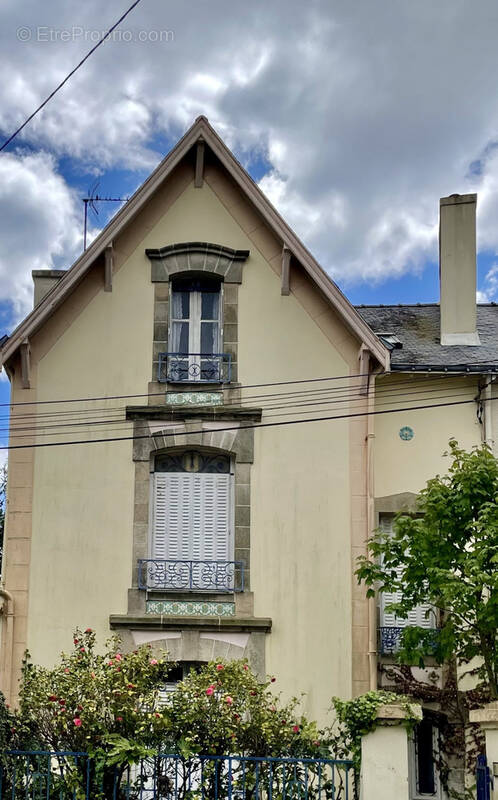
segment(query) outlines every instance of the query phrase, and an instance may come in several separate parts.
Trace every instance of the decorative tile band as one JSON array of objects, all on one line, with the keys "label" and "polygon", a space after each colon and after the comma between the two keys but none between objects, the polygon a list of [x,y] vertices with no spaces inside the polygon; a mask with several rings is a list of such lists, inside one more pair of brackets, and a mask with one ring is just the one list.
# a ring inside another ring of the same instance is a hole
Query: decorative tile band
[{"label": "decorative tile band", "polygon": [[223,392],[182,392],[176,393],[166,392],[166,403],[173,405],[183,405],[218,406],[223,404]]},{"label": "decorative tile band", "polygon": [[206,616],[229,617],[235,616],[235,604],[228,602],[219,602],[171,601],[148,600],[146,604],[146,613],[156,615],[161,614],[175,616]]}]

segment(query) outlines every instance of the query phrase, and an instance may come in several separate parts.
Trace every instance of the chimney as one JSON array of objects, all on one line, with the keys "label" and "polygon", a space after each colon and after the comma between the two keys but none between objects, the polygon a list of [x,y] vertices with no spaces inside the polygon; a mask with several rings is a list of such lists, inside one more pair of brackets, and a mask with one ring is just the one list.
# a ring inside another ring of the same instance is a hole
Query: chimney
[{"label": "chimney", "polygon": [[41,269],[41,270],[32,270],[32,277],[34,285],[34,307],[36,307],[50,290],[54,287],[65,274],[66,270],[51,270]]},{"label": "chimney", "polygon": [[476,297],[476,214],[477,194],[457,195],[440,198],[439,266],[440,282],[440,337],[442,345],[480,345],[477,328]]}]

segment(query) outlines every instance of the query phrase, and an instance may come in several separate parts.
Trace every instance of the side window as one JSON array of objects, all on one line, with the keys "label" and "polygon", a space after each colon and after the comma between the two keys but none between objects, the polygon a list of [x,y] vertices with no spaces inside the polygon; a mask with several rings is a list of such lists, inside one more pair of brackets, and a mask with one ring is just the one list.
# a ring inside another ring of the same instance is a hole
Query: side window
[{"label": "side window", "polygon": [[436,765],[436,761],[439,751],[439,742],[438,729],[430,718],[425,717],[415,728],[411,737],[409,747],[410,795],[411,800],[423,800],[427,798],[439,798],[441,794]]},{"label": "side window", "polygon": [[[411,625],[429,629],[436,628],[436,616],[430,605],[426,603],[415,606],[406,617],[400,617],[386,608],[389,604],[401,601],[401,592],[383,592],[380,596],[380,625],[381,653],[395,652],[399,644],[402,628]],[[380,526],[384,532],[392,534],[394,515],[380,515]]]},{"label": "side window", "polygon": [[153,479],[153,513],[147,586],[148,590],[235,591],[235,566],[233,560],[233,477],[229,455],[190,451],[160,454],[156,458]]},{"label": "side window", "polygon": [[173,280],[171,284],[168,379],[172,381],[189,381],[218,382],[226,379],[223,374],[222,341],[222,284],[220,279],[206,277],[204,278],[178,278]]}]

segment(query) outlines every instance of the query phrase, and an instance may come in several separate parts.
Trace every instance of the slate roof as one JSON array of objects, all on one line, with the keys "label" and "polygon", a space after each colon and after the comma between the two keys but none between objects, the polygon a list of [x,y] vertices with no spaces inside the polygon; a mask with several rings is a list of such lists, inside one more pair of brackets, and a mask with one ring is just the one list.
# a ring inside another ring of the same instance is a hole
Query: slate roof
[{"label": "slate roof", "polygon": [[393,346],[392,340],[380,338],[391,348],[391,370],[427,371],[431,369],[470,372],[487,372],[498,371],[498,304],[477,305],[477,324],[481,346],[441,346],[440,341],[440,309],[438,304],[418,304],[416,305],[402,305],[356,306],[357,310],[376,334],[389,334],[400,340],[402,346]]}]

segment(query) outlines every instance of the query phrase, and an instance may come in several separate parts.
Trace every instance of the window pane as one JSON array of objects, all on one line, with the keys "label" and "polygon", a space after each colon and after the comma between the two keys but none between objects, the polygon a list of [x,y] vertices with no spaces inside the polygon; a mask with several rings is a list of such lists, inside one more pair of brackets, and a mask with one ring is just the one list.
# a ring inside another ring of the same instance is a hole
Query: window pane
[{"label": "window pane", "polygon": [[210,355],[218,352],[218,322],[201,322],[201,354],[206,355]]},{"label": "window pane", "polygon": [[203,291],[201,297],[201,319],[206,320],[218,320],[219,314],[219,301],[220,295],[218,291],[214,292],[209,292]]},{"label": "window pane", "polygon": [[172,319],[189,319],[190,313],[190,292],[186,291],[172,291]]},{"label": "window pane", "polygon": [[189,322],[178,322],[174,321],[172,324],[172,331],[171,352],[173,353],[188,354],[189,350]]}]

